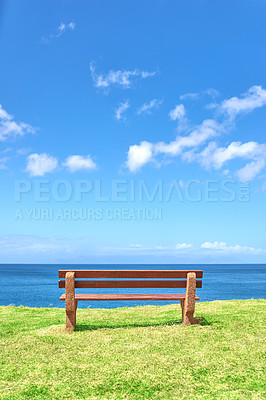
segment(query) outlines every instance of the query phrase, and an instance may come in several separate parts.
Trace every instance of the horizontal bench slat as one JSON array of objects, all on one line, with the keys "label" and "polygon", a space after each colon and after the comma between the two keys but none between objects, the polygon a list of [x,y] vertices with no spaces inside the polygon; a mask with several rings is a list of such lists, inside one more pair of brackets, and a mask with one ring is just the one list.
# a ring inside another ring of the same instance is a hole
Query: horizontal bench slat
[{"label": "horizontal bench slat", "polygon": [[75,272],[75,277],[78,279],[86,278],[91,279],[139,279],[186,279],[189,272],[193,272],[196,273],[196,278],[203,278],[203,270],[77,270],[71,269],[73,270],[59,270],[59,279],[65,279],[66,272]]},{"label": "horizontal bench slat", "polygon": [[[150,280],[144,280],[118,281],[110,281],[112,280],[104,281],[99,281],[101,280],[95,281],[91,280],[85,281],[79,281],[75,280],[75,288],[186,288],[186,280],[180,281],[176,280],[169,280],[171,281],[166,280],[162,281],[156,280],[148,281]],[[59,288],[65,288],[65,280],[59,280]],[[202,287],[202,281],[198,280],[196,284],[197,289]]]},{"label": "horizontal bench slat", "polygon": [[[120,301],[118,300],[125,301],[132,301],[130,300],[140,301],[144,300],[149,301],[157,300],[166,301],[177,301],[184,300],[186,295],[184,294],[75,294],[75,300],[80,301]],[[60,298],[61,301],[65,301],[65,293]],[[195,295],[195,300],[198,301],[200,300],[198,296]]]}]

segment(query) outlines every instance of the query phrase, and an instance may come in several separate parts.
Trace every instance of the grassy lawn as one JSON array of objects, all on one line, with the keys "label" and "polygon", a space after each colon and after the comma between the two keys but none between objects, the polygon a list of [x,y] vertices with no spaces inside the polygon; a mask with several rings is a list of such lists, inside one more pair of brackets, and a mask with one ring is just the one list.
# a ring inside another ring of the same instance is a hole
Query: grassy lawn
[{"label": "grassy lawn", "polygon": [[154,306],[112,309],[80,309],[77,313],[77,330],[72,334],[66,334],[64,330],[64,309],[46,308],[0,307],[0,399],[69,399],[73,400],[86,399],[193,399],[265,399],[265,327],[265,310],[266,300],[256,300],[240,301],[236,300],[201,303],[196,304],[196,317],[202,317],[201,324],[187,327],[181,325],[180,305]]}]

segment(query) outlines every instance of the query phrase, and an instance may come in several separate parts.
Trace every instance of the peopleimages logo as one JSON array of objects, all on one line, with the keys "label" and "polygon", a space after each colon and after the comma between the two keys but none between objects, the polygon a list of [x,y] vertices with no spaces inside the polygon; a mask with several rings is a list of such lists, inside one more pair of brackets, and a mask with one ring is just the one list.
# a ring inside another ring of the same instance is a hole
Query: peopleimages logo
[{"label": "peopleimages logo", "polygon": [[14,194],[16,202],[23,202],[29,200],[40,203],[51,202],[57,202],[61,203],[72,202],[87,204],[92,202],[103,203],[119,203],[123,202],[127,203],[140,202],[182,202],[226,202],[243,201],[245,202],[250,200],[250,186],[249,182],[241,182],[230,179],[200,181],[195,179],[184,182],[179,180],[169,181],[161,180],[151,183],[141,179],[119,180],[113,179],[108,182],[100,180],[78,180],[72,181],[64,179],[51,181],[52,180],[35,179],[37,180],[15,180],[15,187]]},{"label": "peopleimages logo", "polygon": [[[241,183],[231,180],[209,180],[202,182],[198,180],[190,180],[185,183],[177,180],[169,182],[159,180],[152,184],[144,180],[119,180],[115,179],[108,182],[99,180],[78,180],[74,181],[64,180],[38,180],[33,181],[27,180],[15,180],[15,200],[19,205],[14,217],[16,221],[25,220],[42,220],[75,221],[80,220],[95,221],[106,220],[110,221],[119,220],[129,221],[134,220],[150,220],[157,221],[163,218],[164,204],[170,203],[178,205],[187,202],[229,202],[238,201],[245,202],[249,201],[250,195],[249,183]],[[34,203],[34,207],[28,208],[28,204]]]}]

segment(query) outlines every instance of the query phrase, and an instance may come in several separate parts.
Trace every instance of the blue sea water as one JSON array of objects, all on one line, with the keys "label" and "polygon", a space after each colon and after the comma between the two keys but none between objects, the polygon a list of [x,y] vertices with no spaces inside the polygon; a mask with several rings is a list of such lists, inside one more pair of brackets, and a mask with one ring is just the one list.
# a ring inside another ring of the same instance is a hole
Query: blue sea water
[{"label": "blue sea water", "polygon": [[[266,290],[266,264],[248,264],[204,265],[200,264],[180,265],[108,265],[56,265],[10,264],[8,265],[0,265],[0,305],[8,305],[38,307],[64,307],[64,302],[60,302],[59,298],[65,289],[58,289],[58,269],[65,269],[172,269],[203,269],[203,289],[196,289],[201,301],[238,299],[265,298]],[[109,308],[127,306],[154,304],[167,304],[168,302],[158,301],[154,302],[145,301],[113,302],[79,302],[78,307],[83,308],[91,307],[94,308]],[[176,293],[182,293],[183,289],[81,289],[76,290],[81,293],[83,292],[118,293]]]}]

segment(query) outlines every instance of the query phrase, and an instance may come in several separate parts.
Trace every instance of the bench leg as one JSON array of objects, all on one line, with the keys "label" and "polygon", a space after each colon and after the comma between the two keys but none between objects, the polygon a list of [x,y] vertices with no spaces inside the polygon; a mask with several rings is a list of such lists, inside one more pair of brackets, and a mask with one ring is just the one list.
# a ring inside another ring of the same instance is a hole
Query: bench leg
[{"label": "bench leg", "polygon": [[76,312],[74,312],[66,310],[66,330],[69,334],[70,333],[75,329],[76,323]]},{"label": "bench leg", "polygon": [[66,275],[66,281],[65,285],[66,289],[66,298],[65,302],[66,312],[66,331],[70,333],[75,329],[76,323],[76,314],[77,302],[75,299],[75,273],[73,272],[68,272]]},{"label": "bench leg", "polygon": [[188,273],[187,277],[186,296],[184,303],[183,316],[183,324],[185,325],[189,325],[194,323],[194,317],[193,317],[195,309],[195,303],[196,283],[196,274],[194,273]]},{"label": "bench leg", "polygon": [[180,300],[180,304],[182,312],[182,322],[184,319],[184,300]]}]

